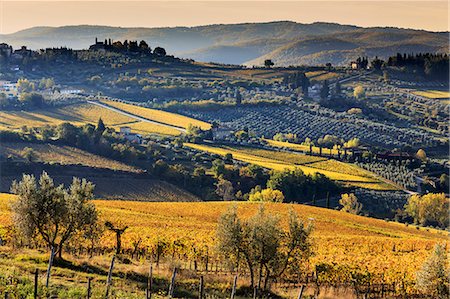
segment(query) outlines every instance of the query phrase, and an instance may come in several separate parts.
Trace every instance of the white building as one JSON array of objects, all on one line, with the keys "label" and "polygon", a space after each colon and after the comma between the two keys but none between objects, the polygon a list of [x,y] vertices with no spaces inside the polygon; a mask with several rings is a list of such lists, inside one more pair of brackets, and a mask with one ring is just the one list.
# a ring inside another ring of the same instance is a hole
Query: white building
[{"label": "white building", "polygon": [[8,98],[11,98],[17,96],[17,91],[18,91],[17,87],[17,83],[12,83],[9,81],[0,81],[0,93],[2,93],[6,94]]},{"label": "white building", "polygon": [[130,127],[124,126],[126,127],[120,127],[120,133],[119,131],[120,136],[133,143],[138,143],[139,145],[142,141],[142,136],[139,134],[132,133]]},{"label": "white building", "polygon": [[233,134],[233,130],[230,128],[222,126],[217,127],[212,129],[212,134],[213,140],[222,140],[226,139],[232,135]]}]

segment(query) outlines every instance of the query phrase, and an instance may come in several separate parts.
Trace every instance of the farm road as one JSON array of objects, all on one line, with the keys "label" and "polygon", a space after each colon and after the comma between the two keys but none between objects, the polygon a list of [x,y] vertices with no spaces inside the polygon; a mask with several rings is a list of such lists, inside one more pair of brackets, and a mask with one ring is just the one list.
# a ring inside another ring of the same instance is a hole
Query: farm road
[{"label": "farm road", "polygon": [[96,105],[101,107],[121,114],[135,119],[140,121],[149,123],[166,127],[174,129],[179,131],[183,133],[186,133],[186,129],[179,127],[159,122],[142,117],[110,106],[103,104],[99,102],[93,101],[88,100],[87,102],[91,104]]}]

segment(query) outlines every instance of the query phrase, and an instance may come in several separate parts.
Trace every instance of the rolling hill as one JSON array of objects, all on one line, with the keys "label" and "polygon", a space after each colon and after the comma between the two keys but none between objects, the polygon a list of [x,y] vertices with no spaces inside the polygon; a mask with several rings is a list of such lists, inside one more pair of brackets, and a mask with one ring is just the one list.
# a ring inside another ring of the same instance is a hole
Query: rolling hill
[{"label": "rolling hill", "polygon": [[193,27],[155,28],[129,28],[85,25],[56,27],[36,27],[20,31],[12,34],[0,35],[0,40],[16,47],[26,45],[34,49],[64,46],[76,49],[87,48],[96,39],[112,38],[116,40],[147,40],[151,47],[164,46],[170,54],[201,61],[234,64],[259,65],[265,59],[273,59],[278,66],[305,64],[321,64],[330,62],[336,65],[345,64],[359,55],[386,57],[397,52],[448,52],[448,44],[449,40],[447,32],[432,32],[408,29],[375,27],[369,28],[320,22],[309,24],[281,21],[280,22],[235,24],[227,25],[213,25]]}]

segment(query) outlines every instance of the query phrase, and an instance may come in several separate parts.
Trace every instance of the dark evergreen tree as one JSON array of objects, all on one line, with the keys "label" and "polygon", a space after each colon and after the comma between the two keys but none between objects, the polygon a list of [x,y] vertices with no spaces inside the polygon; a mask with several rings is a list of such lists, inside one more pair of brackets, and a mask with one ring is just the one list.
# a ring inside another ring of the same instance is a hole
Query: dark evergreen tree
[{"label": "dark evergreen tree", "polygon": [[328,98],[329,94],[329,85],[327,80],[326,79],[323,83],[320,93],[321,98],[325,100],[326,99]]},{"label": "dark evergreen tree", "polygon": [[99,119],[96,127],[96,131],[100,133],[101,135],[106,129],[106,127],[102,119],[100,117]]}]

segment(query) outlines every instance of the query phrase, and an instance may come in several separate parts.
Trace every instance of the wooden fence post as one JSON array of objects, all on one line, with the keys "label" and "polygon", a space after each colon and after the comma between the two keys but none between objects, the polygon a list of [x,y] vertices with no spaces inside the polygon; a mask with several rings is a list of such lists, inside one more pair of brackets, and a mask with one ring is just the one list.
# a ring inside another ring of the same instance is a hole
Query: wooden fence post
[{"label": "wooden fence post", "polygon": [[172,274],[171,282],[169,288],[169,298],[172,298],[173,296],[175,285],[175,281],[177,270],[176,266],[173,271],[173,276]]},{"label": "wooden fence post", "polygon": [[91,295],[91,282],[92,278],[90,277],[88,277],[87,288],[87,299],[90,299]]},{"label": "wooden fence post", "polygon": [[199,299],[203,299],[204,295],[203,296],[204,288],[204,277],[202,276],[200,276],[199,294]]},{"label": "wooden fence post", "polygon": [[298,299],[302,299],[303,294],[305,286],[306,285],[302,285],[299,292]]},{"label": "wooden fence post", "polygon": [[52,246],[49,260],[47,272],[46,279],[46,288],[50,287],[49,286],[50,275],[52,266],[55,253],[54,248],[54,246]]},{"label": "wooden fence post", "polygon": [[237,283],[238,275],[236,274],[234,278],[232,290],[231,297],[231,299],[234,299],[236,293]]},{"label": "wooden fence post", "polygon": [[115,259],[116,255],[113,255],[111,262],[110,268],[108,273],[107,280],[106,291],[105,298],[107,298],[109,297],[109,293],[112,279],[112,275]]},{"label": "wooden fence post", "polygon": [[34,299],[37,299],[38,297],[38,269],[36,269],[34,275]]},{"label": "wooden fence post", "polygon": [[152,291],[152,283],[153,265],[151,260],[150,265],[149,273],[147,283],[146,295],[146,299],[151,299]]}]

